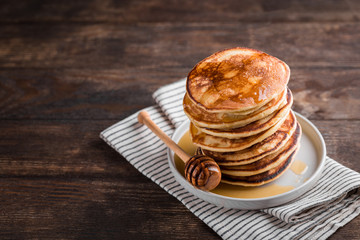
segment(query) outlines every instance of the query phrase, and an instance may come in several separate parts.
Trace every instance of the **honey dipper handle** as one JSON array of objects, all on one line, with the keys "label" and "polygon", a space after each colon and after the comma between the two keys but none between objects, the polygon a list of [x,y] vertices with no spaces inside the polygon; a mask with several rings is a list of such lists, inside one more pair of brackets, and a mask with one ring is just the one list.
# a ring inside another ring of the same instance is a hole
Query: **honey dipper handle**
[{"label": "honey dipper handle", "polygon": [[189,159],[191,157],[182,149],[169,137],[152,121],[150,115],[145,111],[141,111],[138,115],[138,119],[139,123],[144,124],[154,133],[182,160],[183,160],[185,164]]}]

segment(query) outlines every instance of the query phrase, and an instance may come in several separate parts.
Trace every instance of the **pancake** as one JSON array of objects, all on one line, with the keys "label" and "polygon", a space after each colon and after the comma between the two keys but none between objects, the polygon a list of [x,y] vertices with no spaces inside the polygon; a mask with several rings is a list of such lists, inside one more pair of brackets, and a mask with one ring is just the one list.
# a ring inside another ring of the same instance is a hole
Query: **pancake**
[{"label": "pancake", "polygon": [[204,110],[197,105],[191,102],[191,101],[186,93],[184,98],[183,103],[184,112],[188,117],[196,126],[201,127],[215,129],[238,128],[263,118],[278,110],[279,108],[283,107],[286,103],[287,93],[291,91],[287,88],[264,105],[257,109],[257,110],[246,115],[239,114],[236,112],[214,113],[210,113]]},{"label": "pancake", "polygon": [[291,154],[288,158],[279,165],[276,167],[265,172],[256,175],[250,176],[233,176],[225,174],[222,174],[222,178],[221,182],[222,182],[234,185],[249,186],[260,186],[273,181],[281,176],[291,165],[294,159],[294,157],[298,149],[297,147]]},{"label": "pancake", "polygon": [[258,160],[277,151],[285,145],[295,131],[301,131],[298,123],[292,126],[283,124],[275,133],[262,141],[250,147],[240,151],[232,152],[216,152],[198,148],[198,152],[206,155],[215,159],[220,167],[225,166],[235,166],[249,164]]},{"label": "pancake", "polygon": [[186,85],[186,90],[190,100],[208,112],[232,112],[249,110],[263,105],[281,93],[288,82],[290,74],[290,70],[287,64],[277,58],[257,50],[246,48],[233,48],[218,52],[206,58],[200,62],[192,69],[188,75]]},{"label": "pancake", "polygon": [[199,128],[205,133],[214,136],[223,137],[233,139],[251,136],[262,132],[270,128],[283,119],[287,116],[291,108],[292,104],[292,95],[290,91],[288,91],[287,96],[287,101],[285,105],[277,111],[263,118],[249,124],[243,127],[226,130],[222,130],[203,128]]},{"label": "pancake", "polygon": [[222,182],[235,185],[250,186],[259,186],[278,178],[290,165],[298,148],[301,131],[300,126],[297,122],[291,108],[293,102],[292,93],[287,87],[290,75],[290,70],[287,64],[278,59],[263,52],[247,48],[233,48],[218,52],[206,58],[200,62],[189,72],[186,83],[186,93],[183,99],[184,112],[190,118],[190,126],[189,131],[191,140],[198,148],[196,152],[213,158],[219,163],[222,174]]},{"label": "pancake", "polygon": [[291,125],[296,125],[296,120],[294,115],[291,110],[288,115],[285,119],[280,121],[272,127],[265,131],[255,135],[248,137],[236,139],[231,139],[213,136],[207,134],[203,132],[192,123],[190,123],[190,136],[193,143],[197,146],[207,150],[219,152],[232,152],[242,150],[251,146],[265,139],[276,132],[283,124],[293,126]]},{"label": "pancake", "polygon": [[267,171],[278,166],[289,157],[296,148],[298,148],[301,132],[300,128],[297,128],[297,130],[291,137],[284,147],[281,148],[276,152],[260,159],[252,163],[245,165],[229,167],[227,166],[221,166],[221,172],[228,175],[235,176],[249,176],[256,175],[263,172]]}]

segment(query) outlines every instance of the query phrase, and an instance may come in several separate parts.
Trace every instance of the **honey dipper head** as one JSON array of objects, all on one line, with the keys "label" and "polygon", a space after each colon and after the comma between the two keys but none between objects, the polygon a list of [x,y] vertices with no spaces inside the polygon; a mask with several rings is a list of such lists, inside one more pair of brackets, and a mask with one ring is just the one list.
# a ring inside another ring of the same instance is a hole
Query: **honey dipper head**
[{"label": "honey dipper head", "polygon": [[203,155],[195,155],[189,159],[186,163],[185,168],[185,176],[188,181],[192,183],[192,185],[202,190],[210,191],[216,187],[220,183],[221,179],[221,172],[219,167],[215,161],[211,158],[207,156]]}]

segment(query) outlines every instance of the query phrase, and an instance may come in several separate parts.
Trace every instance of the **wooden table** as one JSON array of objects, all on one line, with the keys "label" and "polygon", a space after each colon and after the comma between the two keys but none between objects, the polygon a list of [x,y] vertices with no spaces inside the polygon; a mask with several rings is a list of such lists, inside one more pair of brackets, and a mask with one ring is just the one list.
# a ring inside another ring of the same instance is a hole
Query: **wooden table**
[{"label": "wooden table", "polygon": [[[258,0],[236,1],[171,1],[149,0],[127,1],[35,1],[5,1],[0,4],[0,126],[0,239],[220,239],[215,233],[174,198],[137,171],[122,157],[99,138],[99,132],[140,109],[154,104],[150,94],[159,87],[184,77],[198,61],[218,50],[238,46],[245,46],[262,50],[287,62],[292,72],[289,85],[294,94],[294,109],[312,120],[323,134],[328,148],[328,155],[348,167],[360,172],[360,4],[357,0],[335,1],[266,1]],[[360,239],[360,216],[333,234],[330,239]]]}]

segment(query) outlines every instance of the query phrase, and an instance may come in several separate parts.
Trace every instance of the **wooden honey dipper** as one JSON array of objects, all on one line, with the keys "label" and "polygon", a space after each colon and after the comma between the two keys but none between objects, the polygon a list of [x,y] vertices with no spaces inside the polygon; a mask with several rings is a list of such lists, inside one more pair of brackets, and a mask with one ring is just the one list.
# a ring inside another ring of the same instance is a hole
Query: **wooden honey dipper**
[{"label": "wooden honey dipper", "polygon": [[185,176],[187,180],[194,186],[202,190],[209,191],[215,188],[220,183],[221,179],[221,172],[219,167],[217,163],[211,158],[207,156],[203,155],[199,155],[190,156],[181,148],[169,137],[152,121],[150,115],[145,111],[141,111],[138,115],[138,119],[139,123],[144,124],[164,142],[185,164]]}]

